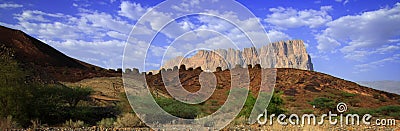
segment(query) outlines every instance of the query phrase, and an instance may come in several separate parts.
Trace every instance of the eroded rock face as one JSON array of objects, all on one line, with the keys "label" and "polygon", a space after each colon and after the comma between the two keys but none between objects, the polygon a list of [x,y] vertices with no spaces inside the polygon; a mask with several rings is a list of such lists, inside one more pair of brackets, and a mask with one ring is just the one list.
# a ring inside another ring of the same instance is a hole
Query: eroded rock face
[{"label": "eroded rock face", "polygon": [[242,49],[243,51],[239,50],[229,49],[219,49],[212,51],[202,50],[198,51],[195,55],[189,58],[185,58],[181,56],[172,59],[165,62],[162,68],[169,69],[173,68],[174,66],[185,65],[187,69],[191,67],[193,68],[200,67],[204,70],[215,71],[217,67],[222,67],[222,69],[229,69],[233,68],[237,65],[244,67],[248,65],[252,65],[261,64],[261,67],[266,68],[293,68],[307,70],[313,70],[313,65],[310,57],[307,52],[303,40],[290,40],[288,41],[282,41],[273,43],[263,46],[259,49],[253,48],[255,47]]}]

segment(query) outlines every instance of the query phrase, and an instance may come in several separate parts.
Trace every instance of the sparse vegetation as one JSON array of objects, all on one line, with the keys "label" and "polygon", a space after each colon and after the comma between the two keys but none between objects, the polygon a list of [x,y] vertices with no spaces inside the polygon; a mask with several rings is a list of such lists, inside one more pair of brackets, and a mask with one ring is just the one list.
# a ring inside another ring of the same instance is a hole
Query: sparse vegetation
[{"label": "sparse vegetation", "polygon": [[105,128],[110,128],[114,126],[115,119],[113,118],[103,118],[101,121],[97,122],[97,126]]},{"label": "sparse vegetation", "polygon": [[373,98],[374,98],[380,101],[381,102],[386,102],[387,101],[385,97],[380,94],[376,93],[374,95],[373,93]]},{"label": "sparse vegetation", "polygon": [[91,122],[98,121],[93,119],[102,119],[96,117],[102,117],[101,112],[96,111],[91,107],[79,106],[80,102],[88,100],[89,96],[92,92],[91,88],[82,87],[69,87],[59,84],[41,84],[34,82],[30,82],[27,76],[31,76],[29,71],[19,67],[18,63],[9,59],[0,59],[0,82],[0,118],[12,116],[13,120],[23,127],[27,127],[31,125],[35,126],[36,123],[32,123],[32,121],[36,121],[45,124],[53,125],[62,123],[71,119],[79,119]]},{"label": "sparse vegetation", "polygon": [[284,102],[282,98],[281,99],[281,94],[282,96],[283,92],[278,92],[273,94],[267,109],[268,112],[270,112],[270,114],[282,114],[286,112],[282,106],[283,106]]},{"label": "sparse vegetation", "polygon": [[71,120],[67,120],[63,125],[65,127],[76,128],[80,128],[86,126],[87,126],[84,122],[80,120],[74,121],[70,119]]},{"label": "sparse vegetation", "polygon": [[398,105],[392,105],[388,106],[384,106],[377,108],[359,108],[350,110],[347,114],[360,114],[358,115],[370,114],[374,116],[381,117],[389,117],[397,119],[400,119],[400,106]]},{"label": "sparse vegetation", "polygon": [[13,120],[12,116],[8,116],[4,118],[0,118],[0,130],[4,130],[8,129],[17,128],[18,126],[17,122]]},{"label": "sparse vegetation", "polygon": [[320,97],[316,98],[312,101],[308,103],[314,106],[324,112],[330,111],[331,110],[335,108],[336,104],[337,103],[333,100],[325,97]]},{"label": "sparse vegetation", "polygon": [[349,97],[347,98],[352,97],[356,96],[356,94],[354,94],[346,92],[342,92],[341,95],[341,96],[345,97]]},{"label": "sparse vegetation", "polygon": [[171,114],[178,117],[183,118],[189,119],[192,118],[196,118],[197,115],[200,114],[200,110],[199,107],[181,102],[176,100],[162,97],[158,97],[160,98],[156,98],[157,103],[166,111]]},{"label": "sparse vegetation", "polygon": [[124,127],[142,127],[146,125],[134,114],[130,113],[125,113],[118,117],[114,123],[114,126],[117,127],[121,128]]}]

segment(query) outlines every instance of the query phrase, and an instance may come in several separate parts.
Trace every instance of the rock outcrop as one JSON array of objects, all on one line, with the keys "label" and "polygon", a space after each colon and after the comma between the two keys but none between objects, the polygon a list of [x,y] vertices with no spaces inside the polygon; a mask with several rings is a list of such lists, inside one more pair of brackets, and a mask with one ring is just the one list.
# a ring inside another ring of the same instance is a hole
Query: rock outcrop
[{"label": "rock outcrop", "polygon": [[310,57],[307,52],[303,40],[290,40],[288,41],[282,41],[273,43],[263,46],[259,49],[253,48],[244,48],[243,51],[239,50],[229,49],[217,49],[213,51],[203,50],[198,51],[195,55],[189,58],[185,58],[181,56],[172,59],[165,62],[161,68],[171,69],[175,66],[184,65],[188,68],[192,67],[193,68],[200,67],[204,70],[215,71],[217,67],[222,67],[222,69],[229,69],[233,68],[237,65],[244,67],[248,65],[252,65],[261,64],[261,68],[293,68],[305,70],[313,70],[313,65]]}]

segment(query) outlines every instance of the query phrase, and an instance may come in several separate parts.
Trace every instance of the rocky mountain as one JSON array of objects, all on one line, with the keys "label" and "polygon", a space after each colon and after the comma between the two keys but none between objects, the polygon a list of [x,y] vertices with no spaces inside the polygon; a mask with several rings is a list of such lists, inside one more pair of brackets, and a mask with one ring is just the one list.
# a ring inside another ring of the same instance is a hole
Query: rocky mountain
[{"label": "rocky mountain", "polygon": [[66,81],[78,81],[83,79],[104,76],[116,76],[119,74],[115,71],[108,70],[83,62],[78,60],[70,57],[62,53],[48,45],[28,35],[21,31],[12,29],[0,25],[0,59],[10,59],[14,61],[18,62],[22,69],[30,72],[31,74],[29,77],[35,81],[45,82]]},{"label": "rocky mountain", "polygon": [[184,65],[189,68],[191,67],[193,68],[200,67],[205,70],[215,71],[216,67],[222,67],[222,69],[230,69],[236,66],[246,67],[248,65],[252,65],[261,64],[261,67],[266,68],[293,68],[305,70],[313,70],[313,65],[310,57],[307,52],[303,40],[290,40],[288,41],[282,41],[269,44],[262,46],[259,50],[253,47],[249,48],[244,48],[243,50],[225,49],[217,49],[212,51],[204,50],[199,50],[196,54],[189,58],[185,58],[181,56],[172,59],[165,62],[161,68],[170,69],[175,66]]}]

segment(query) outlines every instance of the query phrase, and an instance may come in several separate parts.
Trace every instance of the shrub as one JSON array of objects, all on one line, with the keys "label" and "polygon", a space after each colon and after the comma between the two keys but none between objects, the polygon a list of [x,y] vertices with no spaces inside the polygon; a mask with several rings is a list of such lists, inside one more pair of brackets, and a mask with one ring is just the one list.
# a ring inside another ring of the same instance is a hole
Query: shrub
[{"label": "shrub", "polygon": [[97,122],[97,126],[108,128],[113,127],[115,120],[114,118],[103,118],[101,121]]},{"label": "shrub", "polygon": [[218,101],[216,100],[211,100],[210,103],[211,101],[211,106],[218,106]]},{"label": "shrub", "polygon": [[386,102],[387,100],[380,94],[375,93],[374,95],[373,93],[373,98],[377,99],[382,102]]},{"label": "shrub", "polygon": [[244,117],[248,118],[249,117],[251,113],[253,108],[256,101],[256,98],[249,92],[245,103],[243,107],[238,116],[239,117]]},{"label": "shrub", "polygon": [[320,97],[316,98],[311,102],[308,103],[323,111],[327,111],[335,108],[336,104],[335,106],[335,101],[331,99],[324,97]]},{"label": "shrub", "polygon": [[17,122],[14,121],[12,117],[13,116],[9,116],[5,118],[0,118],[0,130],[4,130],[13,128],[17,128],[18,125]]},{"label": "shrub", "polygon": [[379,111],[381,115],[389,116],[397,118],[400,118],[400,113],[397,112],[400,112],[400,106],[397,106],[391,105],[389,106],[385,106],[378,108],[378,113]]},{"label": "shrub", "polygon": [[278,92],[280,93],[274,93],[272,96],[269,104],[267,110],[269,113],[267,114],[282,114],[286,112],[283,108],[284,107],[282,107],[284,103],[282,97],[281,99],[281,95],[284,93],[282,92]]},{"label": "shrub", "polygon": [[146,125],[134,114],[130,113],[127,113],[123,114],[124,115],[118,117],[116,121],[114,122],[114,126],[119,128],[128,127],[141,127]]},{"label": "shrub", "polygon": [[188,104],[172,99],[160,97],[156,99],[157,103],[167,112],[175,116],[182,118],[191,119],[196,117],[200,112],[199,108],[193,105]]},{"label": "shrub", "polygon": [[353,97],[357,95],[355,94],[354,94],[346,92],[342,92],[341,95],[341,96],[346,97]]},{"label": "shrub", "polygon": [[79,128],[87,126],[84,122],[79,120],[75,121],[74,122],[71,118],[70,120],[68,120],[62,125],[65,127],[75,128]]},{"label": "shrub", "polygon": [[292,96],[288,96],[286,97],[287,101],[295,102],[297,100]]}]

